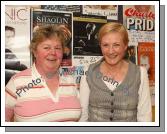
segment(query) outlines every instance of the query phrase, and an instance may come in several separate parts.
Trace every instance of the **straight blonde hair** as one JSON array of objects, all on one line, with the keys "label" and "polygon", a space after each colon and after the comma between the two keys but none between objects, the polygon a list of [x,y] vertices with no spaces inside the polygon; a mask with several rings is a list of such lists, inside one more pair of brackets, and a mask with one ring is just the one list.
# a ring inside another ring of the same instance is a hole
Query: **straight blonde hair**
[{"label": "straight blonde hair", "polygon": [[109,33],[113,32],[117,32],[121,34],[123,38],[123,41],[125,45],[128,45],[129,41],[128,33],[126,29],[121,23],[114,22],[110,22],[106,24],[101,27],[98,34],[98,39],[100,44],[101,44],[101,40],[103,36]]}]

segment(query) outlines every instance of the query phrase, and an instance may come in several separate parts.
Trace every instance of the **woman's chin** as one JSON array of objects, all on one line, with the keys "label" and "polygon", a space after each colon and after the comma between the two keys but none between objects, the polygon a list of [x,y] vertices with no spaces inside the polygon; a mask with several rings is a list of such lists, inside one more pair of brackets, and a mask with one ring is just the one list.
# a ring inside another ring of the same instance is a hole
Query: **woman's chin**
[{"label": "woman's chin", "polygon": [[47,70],[51,71],[55,72],[54,71],[58,70],[59,66],[47,66]]},{"label": "woman's chin", "polygon": [[106,61],[107,63],[108,64],[111,66],[117,65],[119,62],[118,60],[110,60]]}]

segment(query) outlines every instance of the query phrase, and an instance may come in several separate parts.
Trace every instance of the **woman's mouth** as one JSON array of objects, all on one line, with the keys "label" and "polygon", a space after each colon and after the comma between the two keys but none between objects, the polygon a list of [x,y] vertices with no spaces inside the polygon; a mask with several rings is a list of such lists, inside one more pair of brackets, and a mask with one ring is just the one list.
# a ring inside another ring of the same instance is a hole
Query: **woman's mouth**
[{"label": "woman's mouth", "polygon": [[56,61],[58,59],[46,59],[49,61]]},{"label": "woman's mouth", "polygon": [[118,56],[116,55],[108,55],[110,56],[106,56],[111,59],[114,59]]}]

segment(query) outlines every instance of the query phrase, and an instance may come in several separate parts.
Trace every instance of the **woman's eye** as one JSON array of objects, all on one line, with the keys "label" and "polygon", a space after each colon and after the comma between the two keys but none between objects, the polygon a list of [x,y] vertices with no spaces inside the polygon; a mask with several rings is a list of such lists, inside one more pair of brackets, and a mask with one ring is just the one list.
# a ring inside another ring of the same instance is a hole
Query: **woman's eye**
[{"label": "woman's eye", "polygon": [[107,47],[109,45],[107,44],[102,44],[103,47]]},{"label": "woman's eye", "polygon": [[54,49],[56,49],[60,50],[61,48],[62,47],[57,47]]},{"label": "woman's eye", "polygon": [[49,49],[49,47],[44,47],[44,49]]},{"label": "woman's eye", "polygon": [[117,47],[121,46],[119,45],[121,44],[115,44],[112,46]]}]

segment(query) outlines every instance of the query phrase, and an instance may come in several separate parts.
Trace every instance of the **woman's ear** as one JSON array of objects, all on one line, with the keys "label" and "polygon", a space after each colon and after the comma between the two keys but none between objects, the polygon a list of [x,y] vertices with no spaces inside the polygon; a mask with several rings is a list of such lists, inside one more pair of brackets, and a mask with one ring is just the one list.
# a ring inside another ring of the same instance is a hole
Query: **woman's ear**
[{"label": "woman's ear", "polygon": [[34,58],[36,58],[36,51],[34,50],[32,51]]},{"label": "woman's ear", "polygon": [[36,53],[34,49],[32,52],[32,59],[34,63],[36,58]]},{"label": "woman's ear", "polygon": [[125,51],[127,51],[128,45],[127,43],[125,46]]}]

